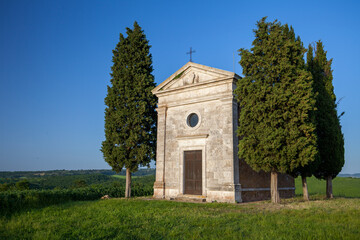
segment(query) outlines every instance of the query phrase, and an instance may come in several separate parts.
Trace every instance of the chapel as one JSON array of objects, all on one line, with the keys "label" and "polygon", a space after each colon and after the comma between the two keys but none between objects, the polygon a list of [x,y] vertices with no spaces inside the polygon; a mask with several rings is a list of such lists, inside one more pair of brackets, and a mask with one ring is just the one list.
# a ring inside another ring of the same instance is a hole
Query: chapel
[{"label": "chapel", "polygon": [[[241,77],[234,73],[191,62],[190,61],[151,91],[158,97],[157,153],[156,158],[156,180],[154,184],[154,198],[174,199],[181,198],[198,199],[209,202],[242,202],[270,199],[270,173],[256,172],[249,167],[246,162],[238,157],[238,139],[237,132],[239,108],[234,92],[237,81],[241,81]],[[278,185],[281,197],[293,197],[295,193],[294,179],[286,174],[279,174]]]}]

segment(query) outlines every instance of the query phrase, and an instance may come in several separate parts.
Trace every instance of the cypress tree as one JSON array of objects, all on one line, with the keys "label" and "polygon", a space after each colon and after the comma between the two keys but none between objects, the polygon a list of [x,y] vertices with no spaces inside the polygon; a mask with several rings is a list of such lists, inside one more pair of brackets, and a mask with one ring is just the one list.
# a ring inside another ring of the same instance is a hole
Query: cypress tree
[{"label": "cypress tree", "polygon": [[[309,70],[312,74],[314,79],[314,87],[316,92],[318,93],[316,99],[316,131],[318,138],[318,144],[320,160],[320,164],[317,169],[314,175],[319,179],[326,179],[326,194],[328,198],[332,198],[332,181],[338,174],[341,170],[344,164],[344,140],[340,123],[340,116],[338,116],[337,109],[336,98],[332,81],[333,80],[332,69],[331,70],[332,59],[328,60],[322,42],[318,41],[316,44],[315,57],[309,57],[307,65]],[[309,48],[313,49],[310,45]]]},{"label": "cypress tree", "polygon": [[[288,173],[294,177],[294,178],[300,176],[301,176],[302,185],[303,197],[305,201],[309,201],[308,187],[307,184],[307,177],[311,177],[317,169],[317,168],[319,164],[319,158],[318,153],[315,157],[315,160],[310,162],[306,165],[302,166],[302,165],[292,171]],[[313,50],[310,46],[307,52],[307,60],[306,69],[311,73],[310,69],[311,64],[310,64],[313,60]],[[312,120],[315,124],[315,111],[311,111],[309,114],[310,117],[312,117]]]},{"label": "cypress tree", "polygon": [[[311,177],[315,172],[320,164],[319,159],[319,155],[317,154],[314,161],[310,162],[306,165],[304,166],[300,166],[290,173],[293,177],[296,177],[301,176],[302,184],[303,196],[304,200],[309,201],[308,187],[307,184],[307,177]],[[312,45],[310,45],[307,52],[307,62],[306,67],[307,71],[312,72],[311,67],[312,69],[313,57],[313,50],[311,46]],[[316,120],[315,117],[317,112],[313,111],[309,113],[315,123]],[[316,99],[316,95],[315,93],[315,97]],[[314,83],[313,86],[314,88]]]},{"label": "cypress tree", "polygon": [[244,159],[256,171],[263,170],[271,173],[271,197],[273,202],[280,202],[277,180],[278,173],[290,173],[300,166],[304,166],[315,160],[317,154],[315,128],[313,121],[310,114],[314,109],[315,102],[311,74],[305,70],[304,56],[305,50],[299,37],[296,38],[293,29],[276,21],[267,23],[263,17],[257,24],[255,31],[255,37],[250,50],[243,49],[239,50],[241,58],[240,63],[243,69],[244,78],[238,81],[236,93],[241,109],[239,119],[238,133],[240,137],[239,144],[239,157]]},{"label": "cypress tree", "polygon": [[122,168],[126,168],[126,186],[125,197],[131,197],[131,173],[137,171],[139,166],[149,166],[151,160],[155,160],[156,142],[156,109],[157,99],[150,91],[155,87],[154,78],[152,74],[153,69],[152,64],[152,56],[149,51],[150,47],[149,42],[140,26],[135,21],[133,29],[127,28],[126,31],[127,37],[120,33],[120,40],[113,51],[113,63],[111,75],[111,84],[107,89],[108,92],[105,101],[106,106],[105,113],[105,141],[103,141],[101,150],[105,160],[112,168],[115,172],[120,172]]}]

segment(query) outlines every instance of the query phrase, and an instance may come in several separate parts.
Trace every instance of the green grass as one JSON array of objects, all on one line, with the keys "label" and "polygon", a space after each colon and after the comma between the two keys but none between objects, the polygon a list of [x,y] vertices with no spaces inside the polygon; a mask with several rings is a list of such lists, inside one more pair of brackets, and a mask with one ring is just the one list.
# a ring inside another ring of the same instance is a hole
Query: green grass
[{"label": "green grass", "polygon": [[340,199],[304,202],[297,198],[280,205],[275,205],[268,202],[241,204],[229,204],[211,203],[207,204],[187,203],[138,199],[129,200],[119,199],[85,202],[72,202],[16,214],[10,217],[0,217],[0,239],[357,239],[360,235],[360,199]]},{"label": "green grass", "polygon": [[[60,204],[69,201],[73,201],[96,200],[105,195],[109,195],[111,197],[124,197],[125,189],[125,180],[119,179],[117,181],[111,182],[79,188],[71,189],[36,190],[11,190],[0,192],[0,215],[10,215],[16,212],[29,210],[33,208],[39,208],[55,204]],[[155,175],[149,175],[147,176],[143,176],[136,178],[132,181],[132,196],[149,196],[153,195],[153,184],[155,180]]]},{"label": "green grass", "polygon": [[[360,198],[360,178],[350,178],[338,177],[333,180],[333,193],[335,197]],[[314,177],[307,178],[309,195],[326,195],[326,180],[319,180]],[[301,178],[299,177],[295,179],[296,195],[302,195],[302,189]]]},{"label": "green grass", "polygon": [[[333,182],[335,200],[325,200],[325,181],[320,181],[314,178],[308,178],[309,191],[311,195],[311,202],[302,202],[301,178],[295,179],[297,198],[282,200],[282,204],[273,204],[268,201],[241,204],[201,203],[186,203],[158,200],[148,200],[152,198],[96,200],[92,201],[72,201],[46,206],[51,203],[51,196],[46,196],[42,201],[43,205],[39,205],[36,197],[33,208],[30,205],[33,195],[26,194],[22,197],[14,198],[22,204],[16,207],[17,211],[11,211],[7,214],[0,215],[0,239],[359,239],[360,233],[360,179],[344,178],[336,178]],[[138,177],[134,182],[134,190],[139,187],[152,187],[154,176]],[[0,205],[0,210],[4,209],[5,199]],[[3,196],[14,194],[4,192]],[[21,200],[30,206],[23,206]],[[50,195],[57,192],[49,190]],[[13,203],[14,199],[9,197],[9,201]],[[72,198],[77,195],[70,194]],[[32,193],[37,191],[27,191]]]}]

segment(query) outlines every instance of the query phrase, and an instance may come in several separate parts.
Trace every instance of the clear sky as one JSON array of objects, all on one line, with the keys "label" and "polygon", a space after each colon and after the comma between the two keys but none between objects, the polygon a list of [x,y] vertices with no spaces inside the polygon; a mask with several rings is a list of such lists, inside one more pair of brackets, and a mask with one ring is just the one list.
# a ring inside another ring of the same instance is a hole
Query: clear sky
[{"label": "clear sky", "polygon": [[[186,53],[191,46],[196,52],[193,56],[194,62],[229,71],[233,71],[233,56],[239,48],[250,48],[254,37],[253,32],[256,22],[266,15],[270,21],[275,19],[293,26],[296,34],[300,36],[305,46],[320,39],[323,41],[329,57],[333,58],[334,81],[335,91],[338,99],[343,98],[338,109],[346,112],[341,121],[345,138],[345,164],[342,173],[351,173],[360,172],[360,74],[358,73],[360,65],[360,5],[358,1],[218,1],[88,1],[54,1],[0,0],[0,171],[12,170],[89,169],[110,168],[104,160],[99,149],[104,138],[104,99],[110,78],[109,74],[112,63],[112,51],[119,40],[119,32],[125,33],[125,27],[131,27],[136,19],[144,31],[152,46],[153,63],[155,80],[160,83],[190,60]],[[241,75],[239,55],[235,54],[235,72]]]}]

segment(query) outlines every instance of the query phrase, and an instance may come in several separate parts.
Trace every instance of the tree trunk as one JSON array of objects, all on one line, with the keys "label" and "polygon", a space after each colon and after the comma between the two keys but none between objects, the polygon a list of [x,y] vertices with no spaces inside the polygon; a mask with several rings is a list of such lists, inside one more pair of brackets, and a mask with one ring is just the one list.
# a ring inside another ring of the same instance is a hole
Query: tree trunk
[{"label": "tree trunk", "polygon": [[131,196],[131,173],[129,169],[127,167],[126,172],[126,185],[125,194],[125,198],[130,198]]},{"label": "tree trunk", "polygon": [[274,171],[271,171],[271,199],[273,203],[280,203],[280,199],[278,187],[278,173]]},{"label": "tree trunk", "polygon": [[326,182],[326,197],[331,199],[333,198],[332,183],[332,176],[328,176]]},{"label": "tree trunk", "polygon": [[301,176],[302,180],[302,181],[303,197],[305,201],[309,201],[308,189],[306,176]]}]

